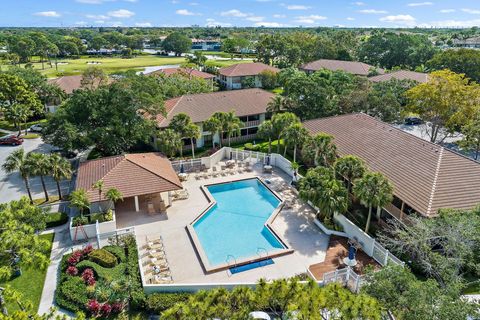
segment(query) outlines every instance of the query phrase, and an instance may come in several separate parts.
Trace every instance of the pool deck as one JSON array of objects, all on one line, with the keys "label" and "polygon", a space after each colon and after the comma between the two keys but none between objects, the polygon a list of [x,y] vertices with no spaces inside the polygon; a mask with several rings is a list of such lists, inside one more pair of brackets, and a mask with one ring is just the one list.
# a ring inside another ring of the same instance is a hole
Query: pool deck
[{"label": "pool deck", "polygon": [[[192,174],[183,184],[189,193],[189,199],[174,201],[172,206],[167,210],[167,214],[158,215],[153,217],[141,212],[117,212],[117,228],[122,228],[134,225],[138,244],[143,247],[148,239],[163,237],[164,249],[170,267],[173,283],[184,284],[223,283],[253,283],[261,278],[272,279],[288,277],[305,273],[310,265],[324,261],[329,242],[329,236],[323,234],[313,222],[315,214],[312,208],[299,200],[296,195],[288,185],[292,179],[282,171],[275,169],[273,174],[263,174],[261,165],[257,164],[252,172],[237,173],[225,176],[202,178],[198,180]],[[270,180],[269,187],[284,199],[291,201],[292,205],[282,210],[270,225],[294,252],[280,257],[273,258],[274,264],[269,265],[234,274],[233,275],[227,270],[207,274],[203,267],[186,228],[197,217],[208,207],[209,201],[201,189],[203,185],[219,183],[256,177]]]}]

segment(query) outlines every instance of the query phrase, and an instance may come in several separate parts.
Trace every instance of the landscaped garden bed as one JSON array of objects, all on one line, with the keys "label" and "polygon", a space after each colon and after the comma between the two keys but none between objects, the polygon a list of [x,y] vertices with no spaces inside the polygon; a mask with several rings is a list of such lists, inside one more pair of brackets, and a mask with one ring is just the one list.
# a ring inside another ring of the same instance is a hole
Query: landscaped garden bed
[{"label": "landscaped garden bed", "polygon": [[134,235],[122,236],[117,243],[98,249],[93,249],[90,245],[66,255],[62,259],[60,266],[60,276],[55,295],[55,300],[59,307],[74,312],[81,311],[94,318],[107,318],[130,310],[142,308],[144,304],[145,298],[142,287],[138,263],[138,252]]}]

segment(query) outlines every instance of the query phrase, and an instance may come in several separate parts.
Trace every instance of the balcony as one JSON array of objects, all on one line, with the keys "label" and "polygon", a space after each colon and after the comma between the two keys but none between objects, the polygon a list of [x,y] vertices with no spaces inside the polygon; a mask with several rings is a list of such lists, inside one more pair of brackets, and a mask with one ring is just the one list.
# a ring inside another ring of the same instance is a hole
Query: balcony
[{"label": "balcony", "polygon": [[260,124],[260,120],[253,120],[255,121],[250,121],[244,122],[244,128],[254,127],[258,127]]}]

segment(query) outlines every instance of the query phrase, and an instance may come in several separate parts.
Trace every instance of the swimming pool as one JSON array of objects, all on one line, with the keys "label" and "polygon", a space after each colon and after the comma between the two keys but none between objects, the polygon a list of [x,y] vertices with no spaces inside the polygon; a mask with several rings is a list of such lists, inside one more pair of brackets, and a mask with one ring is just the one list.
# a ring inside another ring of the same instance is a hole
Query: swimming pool
[{"label": "swimming pool", "polygon": [[243,180],[207,186],[206,188],[216,203],[197,220],[193,224],[193,229],[208,260],[209,266],[213,267],[223,265],[237,264],[241,261],[254,261],[269,256],[273,253],[286,248],[265,224],[274,211],[279,205],[281,201],[266,187],[257,179]]}]

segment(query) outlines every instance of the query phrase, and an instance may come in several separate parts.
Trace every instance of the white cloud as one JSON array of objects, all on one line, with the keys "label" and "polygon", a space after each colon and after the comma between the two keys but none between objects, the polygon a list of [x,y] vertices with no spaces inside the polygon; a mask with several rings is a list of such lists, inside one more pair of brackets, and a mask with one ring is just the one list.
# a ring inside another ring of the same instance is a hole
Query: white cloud
[{"label": "white cloud", "polygon": [[106,15],[99,15],[91,14],[87,14],[85,17],[89,19],[103,20],[107,20],[111,18],[110,17]]},{"label": "white cloud", "polygon": [[327,19],[327,17],[318,15],[310,15],[308,16],[298,16],[294,21],[294,22],[302,24],[313,24],[318,23],[318,21]]},{"label": "white cloud", "polygon": [[438,12],[443,13],[452,13],[457,11],[454,9],[443,9]]},{"label": "white cloud", "polygon": [[105,22],[105,20],[97,20],[93,22],[96,24],[104,24]]},{"label": "white cloud", "polygon": [[286,18],[286,15],[284,14],[274,14],[273,17],[276,18],[281,19],[282,18]]},{"label": "white cloud", "polygon": [[358,1],[357,2],[353,2],[352,4],[358,6],[362,6],[366,5],[364,2]]},{"label": "white cloud", "polygon": [[266,27],[273,28],[282,27],[286,26],[282,24],[277,22],[259,22],[255,23],[255,26],[260,27]]},{"label": "white cloud", "polygon": [[383,22],[394,23],[401,25],[405,25],[410,26],[415,25],[416,21],[415,18],[410,15],[406,14],[401,14],[399,15],[392,15],[383,17],[379,19],[379,20]]},{"label": "white cloud", "polygon": [[124,9],[121,9],[117,10],[108,12],[108,15],[112,17],[119,18],[129,18],[135,15],[135,13],[131,11]]},{"label": "white cloud", "polygon": [[354,21],[356,19],[352,17],[347,17],[346,20],[350,21]]},{"label": "white cloud", "polygon": [[[108,2],[115,2],[120,0],[75,0],[76,2],[86,4],[102,4]],[[124,2],[128,2],[133,3],[137,2],[139,0],[123,0]]]},{"label": "white cloud", "polygon": [[75,21],[75,25],[83,26],[87,25],[87,22],[83,21],[77,21],[76,23]]},{"label": "white cloud", "polygon": [[384,14],[388,13],[388,12],[384,10],[368,9],[362,9],[364,10],[359,10],[358,12],[366,14]]},{"label": "white cloud", "polygon": [[432,21],[434,22],[420,24],[419,27],[468,27],[479,26],[480,24],[480,19],[464,20],[455,20],[451,19],[453,20]]},{"label": "white cloud", "polygon": [[139,22],[134,24],[136,25],[134,26],[141,27],[152,27],[152,24],[149,22]]},{"label": "white cloud", "polygon": [[239,11],[241,10],[236,9],[232,9],[232,10],[221,12],[220,15],[223,16],[239,17],[247,17],[249,14]]},{"label": "white cloud", "polygon": [[480,14],[480,10],[476,9],[463,8],[463,9],[460,10],[466,13],[473,14]]},{"label": "white cloud", "polygon": [[246,20],[254,22],[259,22],[264,20],[264,17],[262,16],[250,16],[245,19]]},{"label": "white cloud", "polygon": [[178,9],[177,11],[176,9],[176,14],[186,16],[192,16],[201,15],[198,13],[192,12],[186,9]]},{"label": "white cloud", "polygon": [[413,3],[408,3],[407,6],[412,7],[425,6],[429,6],[433,5],[433,2],[417,2]]},{"label": "white cloud", "polygon": [[192,6],[197,6],[200,4],[197,2],[190,2],[189,5]]},{"label": "white cloud", "polygon": [[62,15],[55,11],[43,11],[41,12],[37,12],[33,14],[37,16],[48,17],[59,17]]},{"label": "white cloud", "polygon": [[206,19],[206,27],[218,27],[216,26],[228,27],[232,26],[231,23],[221,22],[214,20],[216,19],[208,18],[210,19]]},{"label": "white cloud", "polygon": [[285,7],[289,10],[307,10],[311,8],[310,6],[300,5],[288,5]]}]

